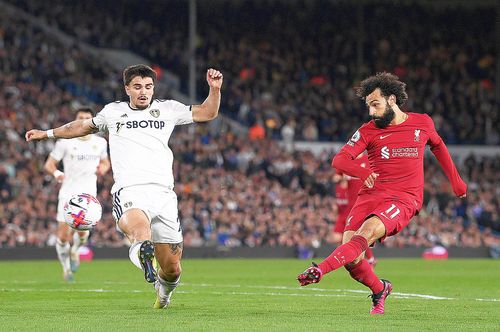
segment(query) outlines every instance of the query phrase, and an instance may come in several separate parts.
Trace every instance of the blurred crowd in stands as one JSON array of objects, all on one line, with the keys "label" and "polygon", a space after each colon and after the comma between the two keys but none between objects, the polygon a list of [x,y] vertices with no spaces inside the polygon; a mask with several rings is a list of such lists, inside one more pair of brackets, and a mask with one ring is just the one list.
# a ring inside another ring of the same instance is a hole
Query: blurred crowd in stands
[{"label": "blurred crowd in stands", "polygon": [[[197,37],[196,61],[200,72],[211,65],[224,71],[226,86],[222,112],[246,125],[263,127],[269,138],[281,138],[284,125],[292,128],[296,139],[316,141],[346,140],[362,120],[367,120],[366,107],[355,96],[352,88],[364,77],[383,70],[395,73],[407,83],[410,97],[407,110],[431,113],[443,138],[449,143],[500,144],[499,106],[495,98],[495,7],[425,6],[410,2],[406,4],[376,1],[369,3],[319,1],[243,1],[197,1]],[[189,54],[188,35],[188,0],[131,2],[90,0],[79,2],[8,0],[53,26],[96,46],[130,49],[179,75],[187,87]],[[206,87],[203,75],[199,75],[199,96],[205,95]]]},{"label": "blurred crowd in stands", "polygon": [[[424,9],[410,7],[398,13],[408,23],[397,28],[383,18],[397,10],[392,6],[370,12],[371,19],[365,22],[363,65],[357,68],[356,7],[346,4],[333,7],[328,1],[318,8],[317,2],[240,2],[226,8],[225,20],[216,9],[229,4],[217,0],[210,9],[200,2],[198,63],[201,69],[213,64],[225,73],[224,114],[249,126],[249,139],[226,131],[218,132],[199,124],[195,130],[179,129],[169,142],[176,157],[174,171],[186,246],[319,246],[332,243],[331,235],[336,215],[333,176],[330,161],[335,151],[325,151],[320,155],[294,150],[291,145],[280,146],[276,140],[345,140],[366,118],[365,107],[351,92],[358,76],[381,70],[392,70],[408,83],[410,98],[409,110],[431,113],[446,143],[499,143],[498,105],[495,101],[491,35],[480,29],[491,21],[491,13],[483,10],[432,12],[425,19],[441,23],[434,25],[417,25]],[[55,245],[57,186],[53,178],[43,173],[43,164],[54,143],[50,141],[27,144],[23,136],[27,129],[54,127],[73,119],[72,109],[79,104],[93,103],[97,111],[103,103],[123,97],[120,72],[112,69],[100,59],[90,56],[79,46],[62,44],[21,18],[0,13],[0,247]],[[466,200],[454,199],[447,181],[433,157],[426,159],[425,208],[400,235],[388,239],[384,245],[394,247],[413,245],[419,246],[500,247],[500,174],[500,156],[479,158],[472,155],[457,166],[470,187]],[[14,1],[50,24],[95,45],[129,48],[154,60],[185,78],[186,29],[171,28],[180,23],[179,11],[188,9],[184,1],[167,2],[174,10],[159,13],[153,10],[147,20],[125,19],[138,5],[98,8],[95,1],[77,2],[68,10],[69,3]],[[127,243],[116,230],[111,214],[110,190],[113,178],[109,175],[99,180],[99,199],[104,207],[104,218],[91,235],[93,246],[121,246]],[[449,36],[439,30],[446,25],[460,32]],[[269,3],[274,14],[256,12]],[[477,17],[464,28],[459,18]],[[430,44],[422,42],[427,33],[432,36]],[[376,21],[383,21],[387,30],[382,31]],[[158,25],[163,14],[169,19]],[[92,10],[94,15],[81,15]]]}]

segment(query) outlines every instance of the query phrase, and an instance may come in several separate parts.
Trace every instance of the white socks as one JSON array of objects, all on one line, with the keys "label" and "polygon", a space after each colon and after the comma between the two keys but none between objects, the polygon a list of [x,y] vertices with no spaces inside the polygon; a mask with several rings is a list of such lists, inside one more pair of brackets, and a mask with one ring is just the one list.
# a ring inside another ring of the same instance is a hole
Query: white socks
[{"label": "white socks", "polygon": [[70,268],[70,246],[68,242],[64,243],[64,244],[58,239],[56,243],[56,249],[58,257],[59,260],[63,268],[64,273],[67,273],[71,271]]},{"label": "white socks", "polygon": [[71,248],[71,254],[75,255],[80,247],[86,245],[88,241],[89,235],[89,231],[85,232],[83,236],[80,236],[79,232],[75,232],[73,235],[73,244]]},{"label": "white socks", "polygon": [[160,284],[161,284],[165,287],[167,294],[164,295],[166,295],[174,291],[174,290],[178,285],[180,281],[180,276],[174,281],[167,281],[162,278],[158,275],[157,278]]},{"label": "white socks", "polygon": [[132,244],[129,249],[129,257],[132,263],[137,267],[142,270],[142,267],[140,263],[139,256],[139,250],[141,245],[143,241],[139,241]]}]

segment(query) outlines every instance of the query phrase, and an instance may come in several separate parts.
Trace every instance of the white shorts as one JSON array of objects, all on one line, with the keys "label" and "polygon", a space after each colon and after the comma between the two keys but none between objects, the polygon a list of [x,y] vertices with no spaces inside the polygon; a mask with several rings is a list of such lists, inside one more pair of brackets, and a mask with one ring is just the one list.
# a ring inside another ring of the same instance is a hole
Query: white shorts
[{"label": "white shorts", "polygon": [[148,218],[151,225],[152,239],[154,243],[179,243],[183,241],[182,231],[178,215],[177,197],[175,192],[170,188],[153,184],[147,184],[143,185],[138,185],[122,188],[113,194],[113,209],[112,213],[117,223],[117,229],[121,231],[118,222],[121,217],[127,210],[135,208],[142,210]]}]

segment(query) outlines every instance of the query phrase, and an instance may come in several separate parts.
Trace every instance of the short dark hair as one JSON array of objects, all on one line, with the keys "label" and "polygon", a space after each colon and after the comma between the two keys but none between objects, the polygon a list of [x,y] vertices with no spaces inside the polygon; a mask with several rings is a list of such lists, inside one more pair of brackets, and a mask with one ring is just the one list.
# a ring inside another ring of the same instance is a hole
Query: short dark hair
[{"label": "short dark hair", "polygon": [[123,72],[123,77],[124,85],[127,85],[131,82],[134,77],[139,76],[145,78],[143,77],[148,77],[152,78],[153,82],[156,82],[157,75],[155,71],[150,67],[146,65],[142,64],[137,64],[139,65],[133,65],[126,68]]},{"label": "short dark hair", "polygon": [[91,107],[87,106],[81,106],[76,109],[75,116],[77,116],[79,112],[80,113],[86,113],[90,114],[93,118],[94,114],[94,113]]},{"label": "short dark hair", "polygon": [[388,97],[393,94],[396,98],[396,104],[400,107],[406,103],[408,96],[405,90],[406,84],[400,81],[398,76],[390,73],[384,72],[380,72],[375,75],[369,77],[361,82],[359,87],[356,88],[356,95],[360,97],[365,100],[368,95],[378,88],[381,90],[381,94],[385,97]]}]

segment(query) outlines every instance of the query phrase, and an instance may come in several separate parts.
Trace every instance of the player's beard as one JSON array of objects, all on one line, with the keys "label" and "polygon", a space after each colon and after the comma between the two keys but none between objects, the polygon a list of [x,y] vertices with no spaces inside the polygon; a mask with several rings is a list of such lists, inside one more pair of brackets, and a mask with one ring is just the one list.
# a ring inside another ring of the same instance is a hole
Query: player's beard
[{"label": "player's beard", "polygon": [[137,109],[142,110],[143,110],[149,107],[150,103],[148,102],[147,104],[139,105],[138,102],[135,106]]},{"label": "player's beard", "polygon": [[391,106],[388,103],[382,116],[371,116],[374,121],[375,126],[378,128],[383,129],[389,126],[392,121],[395,117],[395,113]]},{"label": "player's beard", "polygon": [[[144,101],[142,100],[141,100],[138,98],[137,98],[134,103],[134,107],[139,110],[143,110],[148,108],[149,107],[151,103],[151,99],[148,98],[146,104],[141,104],[139,103]],[[132,100],[131,101],[132,103]]]}]

